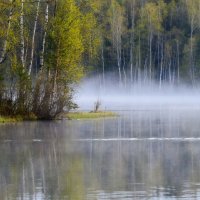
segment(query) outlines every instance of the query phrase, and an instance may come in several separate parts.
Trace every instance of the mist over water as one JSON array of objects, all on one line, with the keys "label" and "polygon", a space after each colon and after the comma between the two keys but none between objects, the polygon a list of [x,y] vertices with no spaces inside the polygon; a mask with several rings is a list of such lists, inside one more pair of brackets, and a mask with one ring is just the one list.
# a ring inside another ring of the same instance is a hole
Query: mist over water
[{"label": "mist over water", "polygon": [[118,81],[112,76],[108,78],[103,82],[101,76],[95,76],[86,79],[82,82],[75,97],[75,101],[79,106],[79,110],[90,110],[94,108],[94,104],[98,99],[101,103],[101,110],[115,110],[138,109],[145,109],[149,108],[154,109],[159,108],[166,109],[164,108],[182,109],[191,108],[200,109],[200,87],[198,86],[194,87],[184,84],[177,86],[166,84],[159,86],[159,84],[155,82],[151,82],[151,83],[147,81],[142,83],[137,82],[132,84],[120,86]]},{"label": "mist over water", "polygon": [[100,100],[102,104],[100,110],[107,109],[119,113],[119,117],[97,119],[45,121],[26,122],[15,124],[7,124],[0,126],[0,154],[2,162],[0,162],[0,193],[1,199],[22,199],[26,200],[33,199],[44,200],[48,199],[57,200],[63,200],[67,199],[74,200],[80,199],[91,200],[131,200],[135,199],[148,200],[200,199],[200,97],[198,88],[164,86],[160,87],[156,84],[135,84],[131,87],[119,87],[118,81],[106,80],[105,87],[96,77],[84,80],[75,99],[79,105],[81,110],[92,110],[95,101]]}]

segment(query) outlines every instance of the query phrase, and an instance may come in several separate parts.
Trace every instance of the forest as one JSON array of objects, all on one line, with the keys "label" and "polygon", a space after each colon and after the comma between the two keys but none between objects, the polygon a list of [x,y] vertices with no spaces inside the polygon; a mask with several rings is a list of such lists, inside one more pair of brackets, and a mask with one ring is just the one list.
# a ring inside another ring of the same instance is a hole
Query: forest
[{"label": "forest", "polygon": [[184,83],[194,87],[199,84],[200,66],[200,0],[195,0],[0,0],[0,115],[33,115],[41,119],[49,119],[54,118],[64,111],[77,107],[73,102],[73,96],[76,86],[84,76],[99,74],[104,84],[106,75],[110,73],[114,74],[121,88],[139,83],[148,84],[156,82],[160,90],[165,83],[174,86]]}]

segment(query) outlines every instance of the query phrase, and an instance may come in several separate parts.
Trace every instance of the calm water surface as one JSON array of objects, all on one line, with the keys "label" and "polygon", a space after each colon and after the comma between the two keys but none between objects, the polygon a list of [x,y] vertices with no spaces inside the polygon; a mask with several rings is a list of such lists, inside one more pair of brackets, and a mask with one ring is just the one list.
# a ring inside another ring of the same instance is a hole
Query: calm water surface
[{"label": "calm water surface", "polygon": [[0,199],[3,200],[33,200],[80,200],[84,199],[89,200],[117,200],[148,199],[152,200],[161,199],[200,199],[200,109],[175,109],[137,110],[120,112],[120,116],[115,118],[96,120],[68,121],[46,122],[29,122],[7,125],[0,125]]}]

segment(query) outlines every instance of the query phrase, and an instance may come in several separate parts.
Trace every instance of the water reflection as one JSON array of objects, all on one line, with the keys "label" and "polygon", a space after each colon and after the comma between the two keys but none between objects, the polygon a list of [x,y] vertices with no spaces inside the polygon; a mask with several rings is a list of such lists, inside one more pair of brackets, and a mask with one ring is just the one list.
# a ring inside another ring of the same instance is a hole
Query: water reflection
[{"label": "water reflection", "polygon": [[25,200],[29,199],[76,200],[89,199],[87,200],[124,199],[200,199],[200,124],[198,119],[200,116],[200,111],[168,110],[158,110],[154,111],[144,111],[122,112],[120,117],[111,119],[75,121],[45,122],[29,122],[10,125],[0,125],[0,199],[21,199]]},{"label": "water reflection", "polygon": [[83,173],[83,166],[82,157],[76,152],[71,153],[70,149],[71,149],[70,145],[66,142],[69,138],[65,134],[66,127],[71,128],[64,123],[51,123],[47,122],[39,123],[25,123],[14,125],[4,125],[0,127],[1,131],[0,158],[1,158],[0,169],[0,189],[1,199],[67,199],[67,197],[71,199],[83,199],[84,194]]}]

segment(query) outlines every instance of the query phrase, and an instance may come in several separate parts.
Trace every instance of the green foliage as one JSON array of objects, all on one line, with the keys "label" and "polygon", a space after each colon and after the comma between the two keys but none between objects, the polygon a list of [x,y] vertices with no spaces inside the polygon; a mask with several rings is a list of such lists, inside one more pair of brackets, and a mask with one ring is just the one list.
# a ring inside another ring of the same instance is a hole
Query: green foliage
[{"label": "green foliage", "polygon": [[[24,3],[20,0],[16,0],[9,3],[2,3],[0,17],[0,44],[3,48],[2,56],[3,54],[3,61],[0,65],[0,114],[9,115],[28,115],[33,112],[39,118],[53,118],[65,109],[67,110],[74,107],[72,99],[74,85],[77,84],[84,74],[84,64],[83,60],[86,55],[91,59],[97,55],[97,48],[99,44],[98,34],[96,34],[97,26],[94,14],[96,9],[95,4],[91,5],[91,9],[82,11],[75,0],[63,0],[48,2],[41,1],[39,5],[38,2],[26,2]],[[29,74],[29,68],[31,61],[31,53],[33,49],[33,65],[32,74]],[[40,66],[41,51],[44,51],[44,66]],[[39,9],[38,20],[35,22],[37,11]],[[34,37],[34,25],[36,28],[36,34]]]},{"label": "green foliage", "polygon": [[84,49],[82,41],[83,41],[81,33],[81,14],[77,7],[75,6],[75,2],[72,0],[67,1],[61,0],[58,4],[56,16],[52,18],[49,30],[48,47],[47,54],[48,58],[47,65],[53,71],[58,73],[58,77],[60,81],[64,81],[72,83],[77,80],[82,76],[82,72],[80,64],[81,57]]},{"label": "green foliage", "polygon": [[22,118],[20,117],[1,117],[0,115],[0,124],[5,123],[13,123],[17,122],[22,121]]},{"label": "green foliage", "polygon": [[153,2],[146,3],[144,7],[141,10],[141,15],[140,13],[141,19],[138,24],[139,24],[139,28],[142,30],[148,30],[154,33],[160,32],[163,31],[163,21],[166,16],[167,12],[166,5],[163,0],[160,0],[155,3]]},{"label": "green foliage", "polygon": [[[111,70],[116,74],[121,71],[120,81],[124,84],[150,79],[150,81],[168,82],[172,84],[178,84],[181,79],[193,84],[199,80],[200,68],[199,50],[200,8],[199,0],[147,0],[143,1],[137,0],[64,0],[40,1],[27,1],[23,4],[22,0],[12,0],[10,1],[0,1],[0,114],[11,115],[34,113],[38,118],[53,118],[65,110],[69,110],[75,106],[72,100],[75,86],[84,75],[84,73],[93,71],[106,73]],[[32,73],[29,74],[30,63],[32,63]]]},{"label": "green foliage", "polygon": [[67,118],[72,119],[95,119],[107,117],[116,117],[117,115],[116,113],[110,112],[99,111],[97,112],[88,112],[90,113],[84,112],[73,112],[69,113],[65,116],[67,116]]},{"label": "green foliage", "polygon": [[200,20],[199,11],[199,0],[193,0],[191,1],[189,0],[184,1],[186,2],[186,6],[190,22],[191,23],[192,23],[194,27],[199,26],[199,18]]}]

